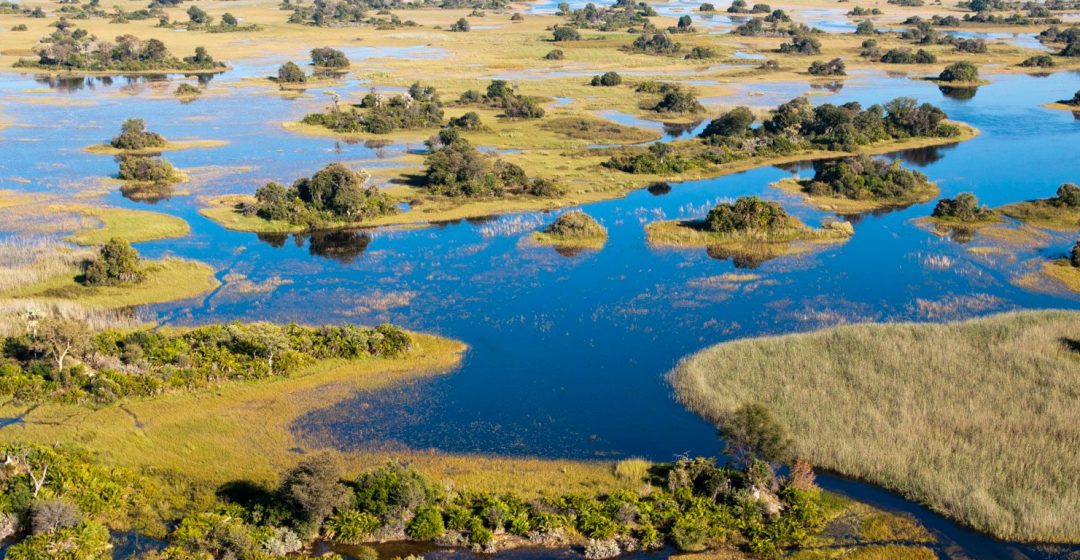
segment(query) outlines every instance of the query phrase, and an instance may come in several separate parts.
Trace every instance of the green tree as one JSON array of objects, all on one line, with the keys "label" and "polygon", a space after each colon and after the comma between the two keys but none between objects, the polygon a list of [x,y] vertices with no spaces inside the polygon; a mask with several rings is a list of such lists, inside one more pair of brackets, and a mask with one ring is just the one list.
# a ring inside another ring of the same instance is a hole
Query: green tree
[{"label": "green tree", "polygon": [[960,61],[949,65],[939,74],[939,80],[947,82],[977,82],[979,78],[978,70],[976,66],[970,62],[964,61]]},{"label": "green tree", "polygon": [[576,41],[581,40],[581,35],[577,30],[571,27],[563,26],[559,26],[554,29],[553,34],[553,39],[555,42]]},{"label": "green tree", "polygon": [[750,127],[756,118],[749,108],[740,106],[725,113],[716,119],[712,120],[701,133],[700,137],[707,140],[717,137],[721,138],[742,136],[750,131]]},{"label": "green tree", "polygon": [[757,403],[747,403],[729,414],[720,421],[720,430],[727,442],[726,453],[747,465],[753,459],[760,459],[768,461],[785,461],[790,455],[791,441],[785,428],[765,405]]},{"label": "green tree", "polygon": [[100,248],[97,258],[88,260],[84,265],[83,282],[88,285],[111,285],[138,282],[144,278],[144,274],[139,265],[140,258],[137,251],[125,240],[118,238],[112,238]]},{"label": "green tree", "polygon": [[322,525],[323,521],[337,510],[347,507],[352,498],[352,492],[339,481],[341,474],[340,465],[334,456],[327,453],[321,453],[306,459],[285,474],[279,489],[279,494],[308,528],[313,531]]},{"label": "green tree", "polygon": [[51,316],[41,321],[32,339],[32,347],[38,352],[54,361],[58,371],[63,371],[67,358],[71,356],[80,356],[90,347],[91,337],[91,331],[85,322],[77,320]]},{"label": "green tree", "polygon": [[278,68],[278,81],[288,83],[303,83],[307,81],[307,77],[301,68],[292,61],[288,61]]}]

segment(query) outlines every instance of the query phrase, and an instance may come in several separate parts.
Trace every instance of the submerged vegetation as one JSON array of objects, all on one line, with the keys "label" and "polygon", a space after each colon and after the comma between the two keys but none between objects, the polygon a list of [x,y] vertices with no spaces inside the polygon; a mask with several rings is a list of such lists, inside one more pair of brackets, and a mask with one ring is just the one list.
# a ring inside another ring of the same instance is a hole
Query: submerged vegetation
[{"label": "submerged vegetation", "polygon": [[1076,391],[1077,340],[1080,318],[1077,312],[1024,312],[949,324],[892,324],[845,326],[819,332],[730,342],[714,346],[682,361],[669,377],[681,403],[719,425],[747,401],[768,403],[781,422],[792,429],[794,452],[830,469],[888,487],[979,530],[1004,538],[1037,539],[1050,542],[1075,542],[1078,528],[1066,513],[1080,508],[1080,470],[1072,459],[1080,423],[1071,395]]}]

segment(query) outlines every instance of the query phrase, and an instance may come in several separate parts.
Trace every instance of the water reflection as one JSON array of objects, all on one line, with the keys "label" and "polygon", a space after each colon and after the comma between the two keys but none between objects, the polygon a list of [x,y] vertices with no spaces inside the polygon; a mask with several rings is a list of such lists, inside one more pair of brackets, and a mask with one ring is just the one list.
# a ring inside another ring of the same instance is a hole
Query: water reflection
[{"label": "water reflection", "polygon": [[957,87],[940,85],[939,90],[945,97],[960,101],[965,101],[973,99],[978,91],[978,87]]},{"label": "water reflection", "polygon": [[657,182],[647,185],[647,191],[654,196],[661,196],[669,193],[672,191],[672,187],[669,183],[665,182]]},{"label": "water reflection", "polygon": [[372,239],[368,233],[358,230],[333,230],[329,231],[317,231],[306,234],[296,234],[294,239],[298,247],[302,246],[306,238],[310,238],[309,247],[310,254],[334,260],[344,264],[349,264],[365,252]]}]

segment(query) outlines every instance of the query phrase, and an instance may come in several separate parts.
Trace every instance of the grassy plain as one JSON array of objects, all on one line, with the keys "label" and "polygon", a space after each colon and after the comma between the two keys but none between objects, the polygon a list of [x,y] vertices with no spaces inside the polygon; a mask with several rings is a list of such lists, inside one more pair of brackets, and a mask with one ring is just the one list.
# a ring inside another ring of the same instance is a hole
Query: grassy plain
[{"label": "grassy plain", "polygon": [[822,467],[887,487],[979,530],[1003,538],[1029,541],[1080,542],[1076,514],[1080,509],[1080,469],[1074,455],[1080,443],[1080,409],[1074,405],[1080,390],[1080,338],[1080,312],[1047,311],[1007,314],[952,324],[871,324],[839,327],[812,333],[743,340],[713,346],[683,360],[668,377],[682,403],[713,422],[748,401],[767,403],[793,432],[797,453]]}]

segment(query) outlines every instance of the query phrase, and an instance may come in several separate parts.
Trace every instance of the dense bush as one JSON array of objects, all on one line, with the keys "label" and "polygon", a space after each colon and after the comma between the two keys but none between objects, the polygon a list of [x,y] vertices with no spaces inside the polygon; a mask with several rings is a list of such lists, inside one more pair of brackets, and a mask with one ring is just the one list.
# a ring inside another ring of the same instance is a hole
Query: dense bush
[{"label": "dense bush", "polygon": [[310,178],[299,178],[289,188],[273,181],[255,191],[256,203],[248,210],[265,219],[286,221],[315,229],[327,222],[353,222],[383,215],[396,213],[397,209],[392,199],[374,186],[367,184],[368,176],[366,172],[356,172],[341,164],[328,164]]},{"label": "dense bush", "polygon": [[139,256],[137,252],[127,241],[117,238],[112,238],[101,247],[97,256],[86,261],[83,266],[82,283],[93,286],[113,285],[138,282],[144,279],[144,273],[139,265]]},{"label": "dense bush", "polygon": [[884,63],[901,64],[929,64],[937,62],[937,58],[934,54],[923,49],[919,49],[918,51],[913,53],[911,49],[903,48],[895,48],[889,50],[881,57],[880,61]]},{"label": "dense bush", "polygon": [[1051,203],[1056,206],[1068,208],[1080,208],[1080,186],[1073,183],[1064,183],[1057,189],[1056,196],[1051,199]]},{"label": "dense bush", "polygon": [[714,5],[710,3],[702,3],[699,7],[699,11],[704,12],[713,12],[717,10]]},{"label": "dense bush", "polygon": [[178,175],[174,167],[165,159],[158,157],[134,156],[118,156],[119,166],[118,176],[121,180],[148,183],[163,184],[173,182],[178,179]]},{"label": "dense bush", "polygon": [[555,28],[553,32],[553,41],[558,42],[573,41],[577,41],[581,40],[581,35],[577,30],[571,27],[561,26]]},{"label": "dense bush", "polygon": [[855,34],[860,35],[876,35],[877,31],[874,23],[870,20],[863,20],[856,26]]},{"label": "dense bush", "polygon": [[288,61],[278,68],[277,82],[286,83],[304,83],[307,81],[307,77],[302,69],[296,64],[294,62]]},{"label": "dense bush", "polygon": [[344,53],[340,50],[328,47],[314,48],[310,53],[312,64],[317,67],[326,68],[344,68],[350,66],[350,62]]},{"label": "dense bush", "polygon": [[662,97],[653,108],[654,111],[665,113],[696,113],[704,111],[704,107],[698,102],[693,92],[677,87],[667,89]]},{"label": "dense bush", "polygon": [[518,95],[510,83],[504,80],[493,80],[489,85],[484,94],[471,90],[466,91],[459,99],[458,104],[472,104],[479,103],[491,106],[502,108],[504,117],[515,119],[522,118],[526,119],[541,118],[546,113],[536,98]]},{"label": "dense bush", "polygon": [[1070,262],[1071,266],[1076,267],[1080,267],[1080,240],[1078,240],[1072,248],[1070,254]]},{"label": "dense bush", "polygon": [[1037,55],[1028,58],[1021,62],[1019,66],[1026,67],[1049,68],[1055,67],[1055,63],[1052,57],[1048,55]]},{"label": "dense bush", "polygon": [[452,23],[448,29],[452,32],[467,32],[471,31],[471,25],[468,20],[463,17]]},{"label": "dense bush", "polygon": [[554,49],[550,51],[544,56],[545,60],[563,60],[565,57],[564,51],[560,49]]},{"label": "dense bush", "polygon": [[719,56],[716,50],[710,47],[694,46],[689,53],[685,55],[685,59],[690,60],[705,60],[715,58]]},{"label": "dense bush", "polygon": [[536,178],[530,180],[521,167],[484,155],[467,141],[453,128],[446,128],[427,142],[431,151],[425,161],[424,187],[434,194],[452,197],[495,197],[515,194],[546,197],[558,196],[562,191],[550,181]]},{"label": "dense bush", "polygon": [[472,131],[484,129],[479,114],[473,111],[469,111],[458,117],[449,119],[448,124],[449,127]]},{"label": "dense bush", "polygon": [[940,74],[938,79],[945,82],[977,82],[979,79],[978,68],[973,64],[966,61],[961,61],[948,65]]},{"label": "dense bush", "polygon": [[723,137],[740,137],[745,135],[750,132],[750,128],[755,119],[753,113],[747,107],[738,107],[730,111],[711,121],[701,133],[700,138],[707,141],[712,138]]},{"label": "dense bush", "polygon": [[720,233],[751,232],[768,232],[784,226],[788,223],[788,214],[778,203],[764,201],[757,197],[739,197],[734,203],[723,202],[718,204],[709,211],[706,220],[706,226],[709,231]]},{"label": "dense bush", "polygon": [[162,147],[166,144],[166,140],[160,135],[146,130],[144,119],[132,118],[124,121],[121,128],[121,133],[112,139],[110,143],[114,148],[125,150],[141,150],[149,148],[157,148]]},{"label": "dense bush", "polygon": [[681,45],[673,40],[666,34],[662,32],[645,32],[636,38],[631,46],[631,50],[651,54],[675,54],[681,50]]},{"label": "dense bush", "polygon": [[573,211],[562,214],[541,231],[555,237],[571,239],[588,239],[606,236],[606,230],[595,219],[581,211]]},{"label": "dense bush", "polygon": [[793,54],[809,55],[820,54],[821,43],[818,39],[809,35],[802,34],[793,36],[789,42],[780,45],[779,52]]},{"label": "dense bush", "polygon": [[620,75],[612,70],[601,75],[597,75],[592,78],[590,85],[595,86],[616,86],[622,84],[622,79]]},{"label": "dense bush", "polygon": [[835,58],[827,62],[814,61],[807,70],[810,75],[821,76],[842,76],[846,75],[845,64],[841,58]]},{"label": "dense bush", "polygon": [[973,222],[983,220],[993,216],[993,212],[984,206],[980,206],[976,197],[971,193],[961,193],[953,199],[945,198],[938,201],[932,213],[933,217],[965,222]]},{"label": "dense bush", "polygon": [[606,31],[626,30],[634,27],[650,25],[648,17],[655,16],[656,12],[644,2],[634,2],[630,0],[619,0],[610,6],[599,6],[594,3],[589,3],[579,9],[571,10],[568,4],[561,8],[558,15],[566,16],[568,26],[576,28],[588,28]]},{"label": "dense bush", "polygon": [[188,83],[181,83],[175,88],[174,94],[179,97],[195,97],[201,94],[202,90],[196,86]]},{"label": "dense bush", "polygon": [[170,390],[208,386],[221,380],[248,379],[291,374],[315,360],[334,359],[354,359],[373,356],[393,358],[403,355],[411,346],[411,336],[401,329],[388,325],[371,328],[349,326],[333,327],[305,327],[291,324],[283,326],[267,323],[211,325],[176,331],[126,330],[106,330],[92,334],[86,325],[76,320],[50,319],[41,322],[35,332],[3,339],[0,354],[0,393],[20,402],[52,401],[108,403],[127,396],[150,396]]},{"label": "dense bush", "polygon": [[814,162],[815,175],[805,188],[810,195],[846,198],[856,200],[902,200],[909,196],[912,191],[925,187],[929,184],[926,176],[916,171],[903,169],[898,161],[888,162],[868,156],[862,156]]}]

